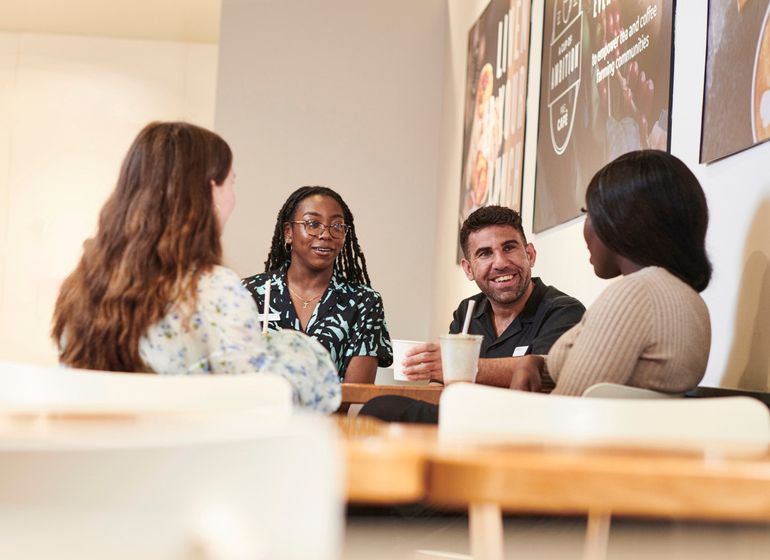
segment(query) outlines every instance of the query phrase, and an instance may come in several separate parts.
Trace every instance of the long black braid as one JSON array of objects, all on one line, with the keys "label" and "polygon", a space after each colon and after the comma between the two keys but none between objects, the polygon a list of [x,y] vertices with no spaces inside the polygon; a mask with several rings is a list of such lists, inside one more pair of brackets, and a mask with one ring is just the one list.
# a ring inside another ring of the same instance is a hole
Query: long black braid
[{"label": "long black braid", "polygon": [[345,223],[349,226],[342,250],[338,256],[335,265],[348,282],[363,284],[372,287],[366,266],[366,259],[359,245],[355,229],[353,216],[349,208],[338,193],[329,188],[321,186],[303,186],[292,193],[288,198],[278,213],[270,251],[265,262],[265,272],[275,270],[291,262],[291,252],[287,249],[284,237],[284,225],[292,220],[298,204],[304,199],[310,196],[317,195],[326,196],[336,201],[342,209]]}]

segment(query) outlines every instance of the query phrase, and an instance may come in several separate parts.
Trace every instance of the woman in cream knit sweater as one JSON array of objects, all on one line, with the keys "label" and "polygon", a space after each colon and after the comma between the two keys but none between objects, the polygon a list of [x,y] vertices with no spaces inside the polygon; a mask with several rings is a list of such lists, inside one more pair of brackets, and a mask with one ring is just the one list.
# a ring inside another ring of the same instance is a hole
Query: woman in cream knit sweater
[{"label": "woman in cream knit sweater", "polygon": [[708,309],[699,294],[708,285],[711,275],[711,266],[705,250],[708,210],[704,193],[696,177],[679,159],[665,152],[646,150],[625,154],[607,165],[592,178],[586,193],[587,215],[584,226],[584,235],[596,276],[606,279],[623,276],[608,287],[587,311],[580,323],[567,332],[556,342],[547,356],[529,356],[522,360],[513,377],[511,388],[538,391],[541,376],[548,375],[556,382],[554,394],[579,395],[590,385],[600,382],[610,382],[668,392],[684,392],[696,386],[704,375],[710,347],[710,323]]}]

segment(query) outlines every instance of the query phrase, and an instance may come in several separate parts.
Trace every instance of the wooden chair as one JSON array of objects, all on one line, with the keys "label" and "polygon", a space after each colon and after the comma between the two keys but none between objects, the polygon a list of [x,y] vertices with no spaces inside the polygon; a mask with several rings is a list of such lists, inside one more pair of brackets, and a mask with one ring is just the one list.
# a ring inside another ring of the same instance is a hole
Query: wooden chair
[{"label": "wooden chair", "polygon": [[[647,448],[701,449],[719,446],[738,446],[749,449],[765,448],[770,442],[770,412],[761,402],[745,397],[732,397],[709,399],[587,399],[522,392],[470,384],[458,384],[448,387],[442,394],[440,404],[439,439],[441,446],[474,445],[576,445],[636,447]],[[476,559],[502,559],[502,523],[500,506],[495,503],[472,503],[469,507],[472,552]],[[611,512],[589,512],[586,539],[585,557],[604,558],[608,540]]]}]

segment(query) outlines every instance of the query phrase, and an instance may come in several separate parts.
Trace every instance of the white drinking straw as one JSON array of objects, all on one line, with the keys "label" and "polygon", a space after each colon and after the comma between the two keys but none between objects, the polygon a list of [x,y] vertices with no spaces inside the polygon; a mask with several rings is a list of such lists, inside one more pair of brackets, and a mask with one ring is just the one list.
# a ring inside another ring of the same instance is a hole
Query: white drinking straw
[{"label": "white drinking straw", "polygon": [[267,280],[265,284],[264,306],[263,323],[263,327],[262,331],[265,335],[268,331],[268,316],[270,308],[270,297],[271,281]]},{"label": "white drinking straw", "polygon": [[463,334],[467,334],[469,328],[473,310],[475,305],[475,300],[470,300],[467,309],[463,327],[461,333]]}]

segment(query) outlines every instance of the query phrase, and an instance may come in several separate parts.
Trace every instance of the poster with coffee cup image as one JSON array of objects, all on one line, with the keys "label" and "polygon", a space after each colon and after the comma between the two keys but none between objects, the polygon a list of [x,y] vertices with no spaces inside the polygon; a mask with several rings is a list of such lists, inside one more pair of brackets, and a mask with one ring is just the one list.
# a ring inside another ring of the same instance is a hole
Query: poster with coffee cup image
[{"label": "poster with coffee cup image", "polygon": [[712,162],[766,141],[770,136],[770,0],[709,0],[706,67],[700,159],[701,163]]},{"label": "poster with coffee cup image", "polygon": [[[484,205],[501,205],[519,211],[521,204],[522,171],[528,72],[531,0],[492,0],[469,31],[464,112],[464,126],[458,230],[470,213]],[[462,259],[462,253],[458,242],[457,263]]]},{"label": "poster with coffee cup image", "polygon": [[545,0],[533,225],[533,231],[541,232],[579,216],[587,185],[594,173],[618,156],[633,150],[651,148],[668,150],[673,60],[673,36],[674,0]]}]

